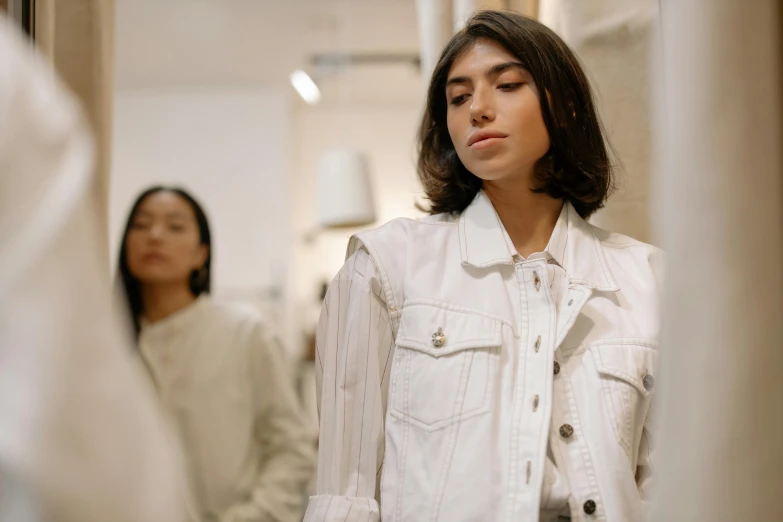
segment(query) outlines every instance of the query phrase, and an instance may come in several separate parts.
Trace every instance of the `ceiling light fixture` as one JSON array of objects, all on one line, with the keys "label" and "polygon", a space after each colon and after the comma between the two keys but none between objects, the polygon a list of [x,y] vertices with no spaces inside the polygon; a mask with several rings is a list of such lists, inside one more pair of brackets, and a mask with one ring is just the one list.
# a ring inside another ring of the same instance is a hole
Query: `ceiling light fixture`
[{"label": "ceiling light fixture", "polygon": [[290,76],[290,81],[292,85],[305,102],[311,105],[315,105],[320,101],[321,95],[319,88],[308,74],[302,70],[295,70]]}]

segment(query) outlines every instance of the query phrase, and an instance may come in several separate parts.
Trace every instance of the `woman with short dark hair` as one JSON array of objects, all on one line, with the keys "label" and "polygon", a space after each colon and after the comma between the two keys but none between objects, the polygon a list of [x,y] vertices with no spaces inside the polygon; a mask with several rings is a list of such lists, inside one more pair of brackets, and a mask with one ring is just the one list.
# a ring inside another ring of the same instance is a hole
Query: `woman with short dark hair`
[{"label": "woman with short dark hair", "polygon": [[658,338],[658,277],[661,253],[653,247],[591,226],[584,220],[603,205],[614,184],[607,148],[588,81],[576,57],[557,35],[538,22],[516,14],[488,11],[475,15],[447,45],[433,74],[420,132],[419,176],[434,215],[420,220],[400,219],[351,238],[347,261],[331,285],[323,307],[317,335],[318,386],[321,421],[318,489],[308,508],[306,521],[553,521],[562,519],[628,522],[644,519],[653,462],[650,403],[655,384]]}]

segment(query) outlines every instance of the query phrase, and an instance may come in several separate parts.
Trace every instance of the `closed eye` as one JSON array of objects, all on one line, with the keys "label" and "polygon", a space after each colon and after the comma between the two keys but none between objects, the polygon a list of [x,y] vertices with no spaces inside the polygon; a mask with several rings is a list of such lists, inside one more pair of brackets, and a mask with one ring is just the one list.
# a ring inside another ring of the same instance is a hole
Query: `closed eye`
[{"label": "closed eye", "polygon": [[451,105],[458,106],[463,104],[467,99],[469,95],[468,94],[464,94],[455,97],[450,101]]},{"label": "closed eye", "polygon": [[513,91],[524,85],[524,82],[517,82],[513,83],[505,83],[498,85],[498,89],[505,91]]},{"label": "closed eye", "polygon": [[148,222],[144,221],[133,221],[130,228],[134,230],[145,230],[149,228],[150,228],[150,224]]}]

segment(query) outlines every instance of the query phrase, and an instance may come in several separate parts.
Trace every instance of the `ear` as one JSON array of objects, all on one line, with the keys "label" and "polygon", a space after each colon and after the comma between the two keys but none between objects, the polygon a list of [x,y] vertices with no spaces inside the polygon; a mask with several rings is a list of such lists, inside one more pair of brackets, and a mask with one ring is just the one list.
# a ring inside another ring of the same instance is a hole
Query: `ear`
[{"label": "ear", "polygon": [[196,255],[196,266],[194,269],[198,269],[202,267],[206,262],[209,256],[209,246],[202,244],[198,247],[198,251]]}]

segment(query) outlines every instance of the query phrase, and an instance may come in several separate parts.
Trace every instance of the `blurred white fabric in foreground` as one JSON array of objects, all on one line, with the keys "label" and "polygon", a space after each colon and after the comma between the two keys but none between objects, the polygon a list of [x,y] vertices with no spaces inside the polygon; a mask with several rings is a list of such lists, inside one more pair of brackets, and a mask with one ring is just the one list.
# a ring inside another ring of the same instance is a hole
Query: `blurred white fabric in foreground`
[{"label": "blurred white fabric in foreground", "polygon": [[46,520],[91,522],[174,521],[183,520],[179,458],[175,446],[170,443],[151,390],[111,318],[108,268],[102,265],[97,247],[96,220],[90,189],[93,166],[93,146],[79,107],[8,19],[0,15],[0,520],[19,522]]}]

